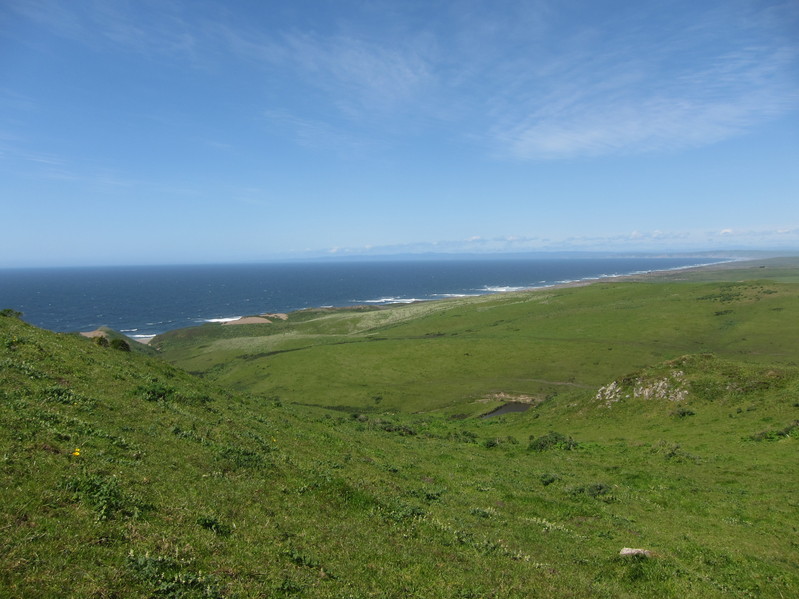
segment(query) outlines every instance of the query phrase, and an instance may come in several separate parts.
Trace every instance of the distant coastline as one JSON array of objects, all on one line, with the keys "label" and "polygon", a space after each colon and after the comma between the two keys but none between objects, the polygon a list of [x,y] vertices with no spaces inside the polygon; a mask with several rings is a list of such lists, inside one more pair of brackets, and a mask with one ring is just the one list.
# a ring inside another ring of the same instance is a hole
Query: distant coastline
[{"label": "distant coastline", "polygon": [[595,282],[679,279],[698,273],[775,259],[763,257],[746,260],[747,256],[701,256],[659,257],[567,258],[394,261],[386,262],[353,261],[232,265],[7,270],[0,272],[0,305],[22,311],[27,322],[53,331],[93,331],[105,325],[135,340],[146,340],[166,331],[213,322],[231,322],[246,316],[292,312],[310,308],[397,304],[516,291],[591,284]]},{"label": "distant coastline", "polygon": [[[604,275],[540,286],[498,289],[476,294],[451,294],[445,297],[430,299],[412,299],[393,302],[387,301],[374,300],[361,305],[371,305],[380,304],[386,308],[419,302],[438,301],[466,297],[480,297],[486,295],[509,293],[534,292],[560,288],[580,287],[602,282],[642,281],[663,278],[670,274],[685,271],[692,271],[713,270],[729,264],[740,264],[751,260],[745,258],[735,258],[689,266],[676,267],[667,269],[643,271],[620,275]],[[252,324],[268,324],[272,323],[262,314],[248,314],[232,317],[207,319],[206,323],[217,323],[223,325]],[[132,336],[132,339],[148,345],[158,334],[142,336]],[[359,307],[355,306],[315,306],[310,309],[338,309],[345,310]],[[284,320],[290,317],[290,313],[277,315]],[[82,334],[89,336],[92,332]]]}]

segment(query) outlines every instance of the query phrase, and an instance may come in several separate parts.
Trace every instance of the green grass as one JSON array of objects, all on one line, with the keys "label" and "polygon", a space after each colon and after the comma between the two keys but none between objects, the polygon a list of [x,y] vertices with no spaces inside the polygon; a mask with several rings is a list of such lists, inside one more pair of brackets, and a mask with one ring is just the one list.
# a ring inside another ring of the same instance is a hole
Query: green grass
[{"label": "green grass", "polygon": [[799,364],[799,284],[758,280],[742,282],[657,282],[611,283],[401,306],[387,310],[356,311],[344,310],[307,311],[274,325],[206,326],[165,334],[153,342],[167,361],[234,389],[281,396],[285,401],[354,408],[373,407],[373,398],[380,397],[379,408],[412,412],[439,409],[470,410],[469,405],[500,393],[529,396],[541,400],[575,389],[595,388],[628,371],[689,353],[710,353],[757,363]]},{"label": "green grass", "polygon": [[[797,290],[787,269],[782,280],[754,280],[741,285],[674,281],[609,284],[370,310],[305,311],[273,325],[209,326],[179,331],[162,338],[162,355],[204,376],[193,376],[159,358],[100,347],[87,339],[39,330],[13,317],[0,317],[0,597],[790,597],[799,595],[798,496],[799,372],[795,353]],[[526,394],[537,404],[524,413],[486,419],[476,418],[501,402],[496,393]],[[622,547],[647,548],[654,557],[619,557]]]}]

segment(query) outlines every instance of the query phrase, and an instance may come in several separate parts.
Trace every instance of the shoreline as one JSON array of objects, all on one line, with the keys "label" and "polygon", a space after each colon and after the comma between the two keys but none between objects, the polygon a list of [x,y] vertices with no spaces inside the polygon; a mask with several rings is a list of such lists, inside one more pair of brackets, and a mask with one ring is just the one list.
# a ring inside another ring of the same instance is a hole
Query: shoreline
[{"label": "shoreline", "polygon": [[[376,309],[387,309],[416,304],[462,299],[475,298],[508,293],[526,293],[563,288],[583,287],[600,282],[631,282],[656,278],[673,273],[680,273],[688,271],[714,270],[726,265],[743,263],[756,260],[732,258],[715,262],[659,270],[641,271],[625,274],[606,275],[531,287],[522,287],[499,291],[489,291],[482,293],[452,297],[441,297],[429,299],[420,299],[400,300],[395,302],[378,300],[344,306],[323,306],[300,309],[279,315],[281,320],[288,320],[293,313],[308,310],[315,310],[344,311],[368,307]],[[209,319],[199,326],[216,323],[222,326],[246,324],[272,324],[260,315],[241,315],[243,316]],[[170,331],[166,331],[152,336],[144,340],[134,339],[147,345],[155,338]],[[179,330],[192,327],[182,327],[171,331]],[[276,316],[274,313],[266,316]]]},{"label": "shoreline", "polygon": [[658,270],[640,271],[624,274],[620,274],[604,275],[596,277],[591,277],[536,287],[524,289],[531,291],[542,289],[548,289],[568,287],[585,286],[599,282],[619,282],[645,280],[662,277],[671,273],[679,273],[687,271],[714,270],[724,265],[731,264],[738,264],[749,260],[743,259],[730,259],[721,261],[696,265]]},{"label": "shoreline", "polygon": [[173,331],[191,328],[211,323],[217,323],[225,325],[238,325],[262,323],[269,324],[269,317],[289,318],[292,313],[307,310],[346,310],[368,307],[380,309],[390,308],[417,303],[435,302],[453,299],[464,299],[509,293],[527,293],[562,288],[581,287],[604,282],[673,281],[696,279],[700,278],[690,276],[708,272],[745,269],[748,263],[750,268],[766,268],[767,264],[777,260],[793,259],[799,263],[799,256],[770,256],[761,258],[755,257],[729,258],[707,263],[656,270],[640,271],[623,274],[609,274],[573,280],[566,280],[544,285],[528,287],[513,287],[506,290],[489,290],[485,292],[446,297],[446,294],[428,299],[413,299],[387,298],[346,305],[309,307],[291,311],[287,314],[261,313],[221,318],[211,318],[195,325],[190,325],[146,335],[134,336],[124,335],[133,341],[147,346],[156,337]]}]

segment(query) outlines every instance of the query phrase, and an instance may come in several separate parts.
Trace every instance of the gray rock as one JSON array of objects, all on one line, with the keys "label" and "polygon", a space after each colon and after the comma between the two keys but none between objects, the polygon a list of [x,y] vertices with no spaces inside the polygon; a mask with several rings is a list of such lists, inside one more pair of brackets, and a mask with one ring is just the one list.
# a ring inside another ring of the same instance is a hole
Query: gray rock
[{"label": "gray rock", "polygon": [[640,548],[629,548],[625,547],[620,550],[619,555],[624,556],[643,556],[648,558],[654,556],[654,553],[649,550]]}]

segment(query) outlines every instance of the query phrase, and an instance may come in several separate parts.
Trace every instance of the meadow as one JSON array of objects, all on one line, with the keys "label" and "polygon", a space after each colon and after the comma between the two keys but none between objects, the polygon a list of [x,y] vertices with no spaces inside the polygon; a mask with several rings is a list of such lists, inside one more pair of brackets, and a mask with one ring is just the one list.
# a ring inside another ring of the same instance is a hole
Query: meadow
[{"label": "meadow", "polygon": [[522,397],[538,402],[580,389],[589,391],[631,371],[688,353],[707,353],[759,363],[791,363],[797,360],[796,288],[767,279],[712,283],[680,281],[606,283],[396,306],[387,309],[373,308],[305,310],[269,324],[223,326],[214,324],[167,333],[153,342],[167,361],[233,389],[276,395],[291,402],[337,407],[343,410],[456,411],[479,412],[493,396]]},{"label": "meadow", "polygon": [[[799,415],[799,262],[772,260],[633,280],[390,307],[300,311],[269,324],[225,326],[214,324],[171,332],[153,340],[159,355],[119,351],[78,336],[39,330],[7,312],[0,319],[0,597],[790,597],[799,595],[797,437]],[[508,401],[530,405],[525,412],[483,417]],[[619,555],[622,548],[643,549],[636,555]]]}]

